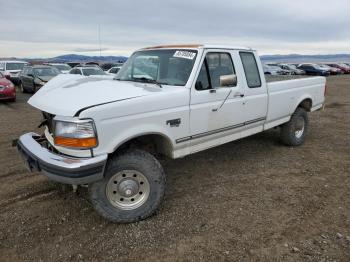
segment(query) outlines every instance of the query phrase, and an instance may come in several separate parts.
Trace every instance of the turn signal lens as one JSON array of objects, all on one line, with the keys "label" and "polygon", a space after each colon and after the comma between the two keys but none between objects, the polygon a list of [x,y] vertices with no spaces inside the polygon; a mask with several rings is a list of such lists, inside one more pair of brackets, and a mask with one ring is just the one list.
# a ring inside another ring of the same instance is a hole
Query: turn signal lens
[{"label": "turn signal lens", "polygon": [[59,146],[75,148],[92,148],[97,146],[97,141],[95,137],[87,138],[79,138],[61,137],[55,137],[54,141],[55,143],[55,145]]}]

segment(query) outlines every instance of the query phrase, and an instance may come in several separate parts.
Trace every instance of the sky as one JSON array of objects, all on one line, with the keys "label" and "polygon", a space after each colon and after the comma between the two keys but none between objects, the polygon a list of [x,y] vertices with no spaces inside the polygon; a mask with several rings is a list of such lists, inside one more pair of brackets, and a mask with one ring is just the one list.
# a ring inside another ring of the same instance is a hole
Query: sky
[{"label": "sky", "polygon": [[350,53],[350,0],[295,0],[291,1],[277,0],[218,0],[214,1],[196,0],[165,0],[161,1],[149,0],[143,1],[131,0],[127,1],[111,0],[88,1],[76,0],[0,0],[0,57],[53,57],[66,54],[100,55],[100,47],[102,55],[129,55],[135,50],[143,47],[161,44],[221,44],[237,46],[248,46],[258,50],[260,54],[323,54]]}]

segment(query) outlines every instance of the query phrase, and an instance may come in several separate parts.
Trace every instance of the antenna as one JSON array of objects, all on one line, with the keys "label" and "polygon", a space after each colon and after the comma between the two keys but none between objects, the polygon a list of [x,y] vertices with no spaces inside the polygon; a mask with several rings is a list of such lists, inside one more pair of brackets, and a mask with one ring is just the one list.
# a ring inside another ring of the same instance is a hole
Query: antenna
[{"label": "antenna", "polygon": [[100,28],[100,24],[98,24],[98,37],[99,45],[100,57],[101,59],[101,39]]}]

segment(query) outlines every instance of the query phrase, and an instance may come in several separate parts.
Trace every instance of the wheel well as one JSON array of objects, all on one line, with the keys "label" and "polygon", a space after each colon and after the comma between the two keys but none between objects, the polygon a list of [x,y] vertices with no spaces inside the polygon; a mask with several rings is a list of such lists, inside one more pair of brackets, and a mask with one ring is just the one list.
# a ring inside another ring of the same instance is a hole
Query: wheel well
[{"label": "wheel well", "polygon": [[309,98],[305,99],[297,106],[303,108],[307,111],[310,112],[312,107],[312,100]]},{"label": "wheel well", "polygon": [[172,152],[173,150],[171,141],[166,137],[162,135],[158,134],[146,134],[148,135],[144,135],[133,138],[125,142],[119,146],[116,150],[116,152],[118,151],[132,149],[141,149],[146,151],[156,156],[166,156],[170,158],[172,158]]}]

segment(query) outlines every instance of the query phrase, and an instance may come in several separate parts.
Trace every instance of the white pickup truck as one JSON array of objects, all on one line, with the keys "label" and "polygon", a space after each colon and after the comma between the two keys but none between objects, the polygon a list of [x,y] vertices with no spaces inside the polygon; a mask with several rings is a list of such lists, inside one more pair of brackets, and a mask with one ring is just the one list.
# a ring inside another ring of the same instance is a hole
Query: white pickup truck
[{"label": "white pickup truck", "polygon": [[30,170],[40,170],[52,180],[75,185],[88,185],[92,204],[98,213],[112,222],[132,222],[147,218],[155,211],[161,202],[165,191],[166,177],[157,156],[166,156],[173,159],[178,158],[261,132],[274,127],[280,127],[282,142],[289,146],[297,146],[303,144],[308,128],[308,113],[321,108],[324,102],[325,86],[325,77],[316,77],[266,83],[262,66],[256,51],[249,48],[207,45],[174,45],[144,48],[133,53],[114,79],[88,78],[77,75],[60,75],[50,81],[31,98],[28,103],[42,111],[43,117],[44,134],[27,133],[18,138],[17,147]]}]

